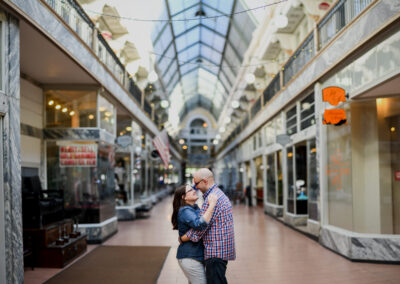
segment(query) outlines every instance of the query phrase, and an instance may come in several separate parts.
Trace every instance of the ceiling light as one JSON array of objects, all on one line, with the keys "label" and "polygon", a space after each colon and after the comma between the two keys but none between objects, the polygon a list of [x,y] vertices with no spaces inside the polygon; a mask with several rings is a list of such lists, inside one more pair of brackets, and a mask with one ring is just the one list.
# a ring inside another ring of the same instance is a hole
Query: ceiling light
[{"label": "ceiling light", "polygon": [[195,15],[196,17],[199,16],[205,17],[206,15],[206,14],[203,9],[200,8],[198,11],[196,11]]},{"label": "ceiling light", "polygon": [[48,103],[49,106],[53,105],[54,103],[53,99],[52,101],[51,99]]},{"label": "ceiling light", "polygon": [[153,83],[157,81],[158,80],[158,76],[156,72],[154,71],[152,71],[148,76],[148,81],[151,83]]},{"label": "ceiling light", "polygon": [[274,22],[277,28],[285,28],[288,24],[288,18],[284,15],[279,15],[275,17]]},{"label": "ceiling light", "polygon": [[173,169],[173,165],[171,163],[168,167],[169,169]]},{"label": "ceiling light", "polygon": [[239,102],[236,100],[232,101],[232,103],[231,105],[233,106],[231,107],[235,109],[239,107]]},{"label": "ceiling light", "polygon": [[99,107],[99,109],[102,113],[103,112],[105,111],[105,107]]},{"label": "ceiling light", "polygon": [[187,150],[188,146],[187,148],[187,145],[183,145],[182,148],[183,150]]},{"label": "ceiling light", "polygon": [[248,73],[245,78],[246,82],[249,84],[251,84],[255,82],[255,75],[251,73]]},{"label": "ceiling light", "polygon": [[73,111],[72,111],[68,114],[71,116],[72,116],[76,113]]},{"label": "ceiling light", "polygon": [[87,117],[91,120],[94,119],[94,115],[92,114],[91,114]]},{"label": "ceiling light", "polygon": [[208,146],[206,145],[204,145],[203,148],[203,150],[207,151],[208,150]]},{"label": "ceiling light", "polygon": [[127,126],[126,129],[127,131],[131,131],[132,129],[132,127],[131,126]]},{"label": "ceiling light", "polygon": [[186,142],[185,141],[184,139],[179,139],[179,144],[182,145]]},{"label": "ceiling light", "polygon": [[220,133],[226,132],[224,131],[226,130],[225,127],[221,127],[219,130]]},{"label": "ceiling light", "polygon": [[62,110],[63,113],[64,111],[64,113],[68,111],[68,110],[65,106]]},{"label": "ceiling light", "polygon": [[231,116],[230,118],[229,116],[225,118],[225,123],[228,124],[231,122]]},{"label": "ceiling light", "polygon": [[221,135],[219,134],[218,134],[214,137],[219,140],[221,139]]},{"label": "ceiling light", "polygon": [[169,107],[169,101],[167,100],[162,100],[160,104],[162,108],[166,109],[167,108]]},{"label": "ceiling light", "polygon": [[54,107],[58,110],[61,109],[61,105],[56,105],[56,107]]},{"label": "ceiling light", "polygon": [[391,127],[390,130],[391,132],[395,132],[395,127]]},{"label": "ceiling light", "polygon": [[203,128],[207,128],[208,126],[208,124],[207,123],[203,123]]},{"label": "ceiling light", "polygon": [[111,112],[105,112],[105,116],[107,117],[111,116]]},{"label": "ceiling light", "polygon": [[214,145],[217,145],[218,144],[218,140],[216,139],[214,139],[213,142]]}]

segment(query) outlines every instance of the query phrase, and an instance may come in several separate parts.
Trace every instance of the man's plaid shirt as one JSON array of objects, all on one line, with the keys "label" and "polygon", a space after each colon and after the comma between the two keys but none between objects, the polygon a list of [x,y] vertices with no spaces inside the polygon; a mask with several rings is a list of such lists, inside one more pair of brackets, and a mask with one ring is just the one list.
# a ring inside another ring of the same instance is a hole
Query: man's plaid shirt
[{"label": "man's plaid shirt", "polygon": [[235,248],[233,219],[232,210],[232,206],[226,195],[214,184],[203,196],[204,198],[204,203],[200,212],[200,215],[204,214],[208,207],[208,195],[211,193],[217,195],[218,199],[214,212],[207,228],[201,231],[196,231],[192,229],[186,233],[186,234],[191,241],[197,242],[202,238],[204,243],[205,251],[204,255],[205,259],[214,258],[220,258],[227,261],[230,260],[235,260],[236,256]]}]

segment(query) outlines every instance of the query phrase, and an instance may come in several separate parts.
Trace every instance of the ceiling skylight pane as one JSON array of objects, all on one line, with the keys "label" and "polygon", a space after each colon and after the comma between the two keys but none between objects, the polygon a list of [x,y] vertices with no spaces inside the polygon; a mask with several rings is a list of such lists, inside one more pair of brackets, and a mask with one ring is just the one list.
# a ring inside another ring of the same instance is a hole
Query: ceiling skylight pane
[{"label": "ceiling skylight pane", "polygon": [[209,47],[205,45],[201,45],[201,55],[211,61],[217,64],[219,64],[221,61],[221,54],[217,52]]},{"label": "ceiling skylight pane", "polygon": [[178,59],[180,64],[184,64],[190,60],[191,59],[199,55],[200,53],[200,49],[199,45],[193,45],[193,46],[179,53],[178,54]]},{"label": "ceiling skylight pane", "polygon": [[199,28],[195,28],[175,39],[177,50],[179,52],[186,47],[194,43],[199,41],[200,37],[199,32]]},{"label": "ceiling skylight pane", "polygon": [[218,10],[224,14],[230,14],[232,9],[233,0],[221,0],[217,1],[213,0],[203,0],[204,3]]}]

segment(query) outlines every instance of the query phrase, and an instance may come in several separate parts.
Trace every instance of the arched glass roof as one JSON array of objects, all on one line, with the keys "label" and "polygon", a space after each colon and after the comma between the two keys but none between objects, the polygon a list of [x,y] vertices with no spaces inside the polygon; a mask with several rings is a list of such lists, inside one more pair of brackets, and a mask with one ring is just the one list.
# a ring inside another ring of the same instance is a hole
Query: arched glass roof
[{"label": "arched glass roof", "polygon": [[213,116],[217,119],[234,81],[256,26],[256,22],[249,13],[237,13],[245,11],[245,7],[241,0],[165,0],[165,7],[160,19],[171,20],[158,22],[153,30],[152,39],[157,62],[158,73],[170,98],[174,113],[179,114],[180,120],[191,110],[197,107],[202,107],[210,111]]}]

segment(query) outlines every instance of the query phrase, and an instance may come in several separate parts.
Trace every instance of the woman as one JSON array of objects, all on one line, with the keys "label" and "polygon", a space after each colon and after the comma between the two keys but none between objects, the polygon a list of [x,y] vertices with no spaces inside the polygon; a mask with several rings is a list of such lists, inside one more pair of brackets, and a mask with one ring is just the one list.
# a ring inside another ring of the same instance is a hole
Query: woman
[{"label": "woman", "polygon": [[[205,213],[201,216],[199,215],[200,209],[195,203],[198,198],[196,191],[189,185],[180,186],[175,192],[173,203],[173,212],[171,220],[172,221],[173,229],[179,231],[179,238],[191,229],[200,230],[204,229],[210,221],[218,199],[216,195],[212,194],[208,195],[208,207]],[[203,242],[194,242],[188,241],[179,245],[177,253],[177,258],[181,268],[191,284],[198,284],[196,283],[206,284],[206,279],[203,262],[204,258],[204,249]]]}]

